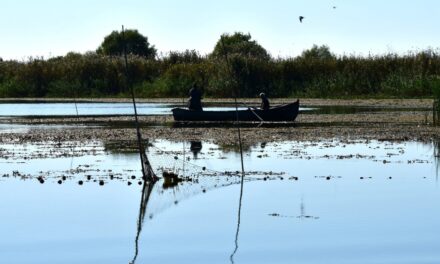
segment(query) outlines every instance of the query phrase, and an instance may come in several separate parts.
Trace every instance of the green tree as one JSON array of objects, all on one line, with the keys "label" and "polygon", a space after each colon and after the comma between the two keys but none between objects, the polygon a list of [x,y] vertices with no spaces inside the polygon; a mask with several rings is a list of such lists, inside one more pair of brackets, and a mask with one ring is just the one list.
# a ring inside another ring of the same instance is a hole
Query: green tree
[{"label": "green tree", "polygon": [[334,54],[330,52],[330,48],[326,45],[316,46],[318,45],[314,44],[311,49],[305,50],[302,52],[301,57],[305,59],[322,60],[331,60],[336,58]]},{"label": "green tree", "polygon": [[254,40],[251,40],[252,38],[250,34],[244,34],[240,32],[237,32],[232,35],[226,33],[221,35],[221,37],[218,41],[211,55],[216,58],[220,58],[224,56],[225,52],[229,55],[238,55],[260,59],[269,60],[270,56],[266,50]]},{"label": "green tree", "polygon": [[124,51],[124,36],[127,50],[127,53],[136,55],[144,57],[150,59],[154,59],[157,52],[154,46],[148,42],[148,38],[141,34],[136,30],[128,29],[124,31],[124,35],[118,31],[114,31],[109,35],[105,37],[103,42],[97,50],[97,54],[108,55],[112,55],[119,56],[123,55]]}]

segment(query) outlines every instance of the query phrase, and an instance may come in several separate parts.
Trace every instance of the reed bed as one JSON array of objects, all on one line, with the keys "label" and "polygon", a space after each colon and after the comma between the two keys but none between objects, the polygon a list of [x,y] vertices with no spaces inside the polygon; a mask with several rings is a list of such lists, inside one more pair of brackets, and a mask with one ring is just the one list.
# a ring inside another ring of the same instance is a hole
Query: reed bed
[{"label": "reed bed", "polygon": [[[300,56],[293,58],[274,58],[266,59],[235,54],[230,55],[230,66],[221,58],[210,56],[202,56],[195,51],[173,52],[154,60],[135,56],[129,56],[129,83],[134,86],[137,96],[146,98],[173,97],[186,97],[188,89],[195,83],[201,87],[206,97],[231,97],[237,85],[240,97],[256,97],[262,90],[272,97],[356,98],[432,98],[440,85],[440,56],[436,50],[427,50],[403,55],[391,54],[364,57],[355,55],[347,56],[322,56],[304,53]],[[25,61],[0,61],[0,97],[6,98],[13,97],[126,97],[128,93],[124,64],[121,57],[99,55],[93,52],[83,54],[69,53],[65,56],[47,59],[41,58],[30,58]]]},{"label": "reed bed", "polygon": [[435,85],[437,86],[434,86],[432,91],[434,99],[433,106],[433,124],[437,126],[439,126],[440,124],[440,85]]}]

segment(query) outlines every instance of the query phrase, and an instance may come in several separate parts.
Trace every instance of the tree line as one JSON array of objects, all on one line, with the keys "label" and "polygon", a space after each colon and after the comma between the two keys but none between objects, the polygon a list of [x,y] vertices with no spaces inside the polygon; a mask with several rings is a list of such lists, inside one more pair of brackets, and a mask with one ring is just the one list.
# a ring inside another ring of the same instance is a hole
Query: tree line
[{"label": "tree line", "polygon": [[[310,97],[333,98],[374,97],[412,98],[417,97],[430,97],[440,92],[440,57],[437,51],[431,50],[409,53],[405,55],[391,54],[364,57],[353,55],[335,56],[328,46],[313,46],[297,57],[285,58],[274,58],[248,34],[238,32],[233,34],[223,34],[210,54],[202,55],[194,50],[174,51],[158,58],[156,49],[147,39],[135,30],[127,30],[122,37],[122,32],[115,31],[105,38],[100,47],[95,51],[82,54],[71,52],[63,56],[48,59],[40,58],[31,58],[26,61],[0,60],[0,97],[125,97],[129,95],[129,86],[134,87],[137,97],[186,97],[190,87],[195,84],[202,89],[205,97],[254,97],[263,91],[271,97]],[[124,46],[128,54],[128,68],[126,71],[123,56]]]}]

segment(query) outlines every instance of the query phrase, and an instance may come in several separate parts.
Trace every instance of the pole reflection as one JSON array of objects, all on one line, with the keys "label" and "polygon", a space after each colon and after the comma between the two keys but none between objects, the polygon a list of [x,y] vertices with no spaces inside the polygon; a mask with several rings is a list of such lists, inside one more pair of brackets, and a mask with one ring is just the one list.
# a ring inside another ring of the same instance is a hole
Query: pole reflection
[{"label": "pole reflection", "polygon": [[145,181],[142,188],[141,200],[138,219],[137,222],[137,229],[135,241],[135,251],[134,256],[131,262],[128,263],[133,264],[135,264],[137,258],[139,253],[139,240],[143,227],[145,216],[147,212],[148,201],[149,201],[152,191],[153,190],[156,183],[156,181]]}]

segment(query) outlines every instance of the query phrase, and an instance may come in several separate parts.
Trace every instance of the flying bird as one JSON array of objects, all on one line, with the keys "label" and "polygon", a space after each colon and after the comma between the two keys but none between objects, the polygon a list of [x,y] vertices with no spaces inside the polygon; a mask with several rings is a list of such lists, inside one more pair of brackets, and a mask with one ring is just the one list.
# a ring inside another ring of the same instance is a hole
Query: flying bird
[{"label": "flying bird", "polygon": [[301,24],[302,22],[305,17],[301,16],[299,16],[299,20]]}]

